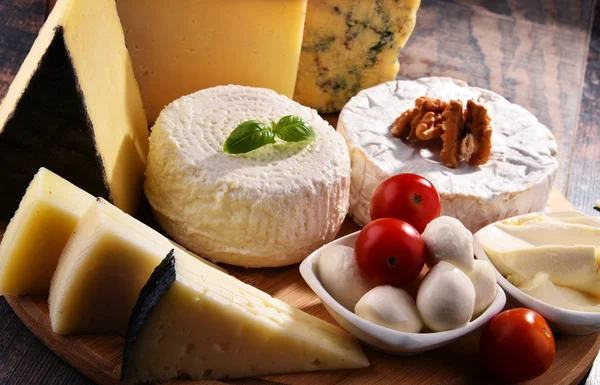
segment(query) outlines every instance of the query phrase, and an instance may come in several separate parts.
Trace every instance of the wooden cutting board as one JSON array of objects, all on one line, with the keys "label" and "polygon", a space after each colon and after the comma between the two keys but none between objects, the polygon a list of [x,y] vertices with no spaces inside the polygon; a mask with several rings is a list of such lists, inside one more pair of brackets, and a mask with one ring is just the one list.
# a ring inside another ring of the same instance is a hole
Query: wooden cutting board
[{"label": "wooden cutting board", "polygon": [[[480,384],[495,383],[491,376],[485,371],[478,355],[478,344],[480,333],[480,329],[450,345],[435,351],[413,356],[394,356],[382,354],[365,347],[365,352],[372,365],[368,368],[353,370],[345,370],[269,376],[253,379],[231,380],[224,382],[247,384],[361,384]],[[52,333],[46,297],[14,296],[7,298],[8,303],[28,328],[55,353],[89,378],[102,385],[113,385],[118,383],[124,338],[117,336],[75,335],[63,336]],[[227,270],[236,277],[304,311],[335,324],[315,295],[304,282],[299,273],[298,265],[285,268],[265,269],[248,269],[226,266]],[[550,371],[528,384],[577,384],[590,368],[600,348],[600,334],[596,333],[585,336],[556,336],[556,356]],[[572,206],[559,192],[553,191],[550,204],[551,211],[571,210]],[[357,230],[355,225],[347,219],[338,236],[344,235]],[[223,384],[218,381],[201,381],[196,384]],[[177,381],[168,384],[185,384]]]}]

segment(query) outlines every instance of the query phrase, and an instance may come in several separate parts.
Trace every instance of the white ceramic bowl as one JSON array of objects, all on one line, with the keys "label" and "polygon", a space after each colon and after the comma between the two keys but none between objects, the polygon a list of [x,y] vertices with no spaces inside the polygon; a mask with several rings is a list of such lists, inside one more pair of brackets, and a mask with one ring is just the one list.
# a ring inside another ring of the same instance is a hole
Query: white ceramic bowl
[{"label": "white ceramic bowl", "polygon": [[[307,257],[300,265],[300,272],[305,281],[321,300],[324,306],[335,320],[347,331],[362,341],[376,349],[389,354],[413,354],[432,350],[448,344],[473,331],[486,323],[496,314],[502,310],[506,302],[506,296],[499,286],[496,297],[492,303],[481,316],[461,328],[442,332],[428,333],[410,333],[396,331],[373,323],[358,316],[341,305],[327,292],[320,282],[317,269],[319,257],[324,246]],[[354,247],[359,232],[355,232],[329,243]]]},{"label": "white ceramic bowl", "polygon": [[[595,332],[600,331],[600,313],[583,312],[563,309],[539,300],[525,293],[509,282],[494,266],[496,273],[498,283],[504,290],[513,303],[520,306],[534,310],[544,317],[554,331],[560,333],[570,335],[583,335]],[[474,238],[474,253],[477,259],[488,261],[493,264],[477,240]]]}]

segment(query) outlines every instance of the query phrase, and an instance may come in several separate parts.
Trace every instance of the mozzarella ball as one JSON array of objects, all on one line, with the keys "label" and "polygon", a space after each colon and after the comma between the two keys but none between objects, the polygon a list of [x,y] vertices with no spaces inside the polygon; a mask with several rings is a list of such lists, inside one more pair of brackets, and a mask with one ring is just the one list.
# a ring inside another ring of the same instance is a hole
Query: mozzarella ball
[{"label": "mozzarella ball", "polygon": [[442,260],[453,264],[467,273],[471,272],[473,268],[474,257],[473,252],[473,235],[458,219],[446,216],[442,216],[435,219],[429,223],[422,234],[422,238],[426,247],[426,259],[428,266],[432,267]]},{"label": "mozzarella ball", "polygon": [[382,326],[395,330],[405,332],[418,333],[422,328],[423,324],[414,300],[405,290],[391,286],[378,286],[366,293],[357,303],[355,309],[355,313],[360,317]]},{"label": "mozzarella ball", "polygon": [[476,297],[475,301],[473,318],[476,318],[482,314],[495,299],[497,292],[497,288],[495,271],[491,263],[487,261],[475,260],[472,272],[468,275],[475,289]]},{"label": "mozzarella ball", "polygon": [[441,261],[430,270],[425,277],[419,289],[417,296],[417,307],[424,323],[433,331],[442,331],[454,329],[464,326],[469,322],[473,314],[476,295],[474,286],[468,276],[457,267],[449,263]]},{"label": "mozzarella ball", "polygon": [[354,253],[354,249],[350,247],[337,245],[328,245],[323,250],[318,261],[318,275],[323,286],[332,297],[348,310],[353,311],[356,304],[363,295],[373,288],[376,285],[362,275],[355,262]]}]

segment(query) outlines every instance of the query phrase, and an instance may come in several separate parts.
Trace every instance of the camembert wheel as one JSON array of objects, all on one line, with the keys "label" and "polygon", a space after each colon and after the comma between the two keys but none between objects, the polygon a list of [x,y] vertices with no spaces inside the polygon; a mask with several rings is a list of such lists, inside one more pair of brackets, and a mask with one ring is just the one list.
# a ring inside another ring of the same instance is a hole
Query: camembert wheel
[{"label": "camembert wheel", "polygon": [[[371,221],[369,213],[371,196],[378,185],[391,175],[402,173],[415,173],[429,179],[440,193],[442,215],[457,217],[472,233],[492,222],[513,216],[545,209],[558,165],[556,141],[551,132],[530,113],[521,107],[511,103],[499,95],[481,88],[469,87],[466,83],[448,78],[424,78],[413,81],[392,81],[363,91],[349,101],[341,113],[337,129],[347,139],[352,162],[352,170],[349,214],[362,226]],[[491,117],[492,135],[492,145],[490,159],[483,165],[475,167],[463,162],[455,168],[446,167],[440,159],[441,142],[435,141],[410,143],[403,139],[393,137],[390,131],[392,124],[402,113],[415,107],[415,101],[423,96],[444,101],[460,100],[465,106],[470,99],[484,106]]]}]

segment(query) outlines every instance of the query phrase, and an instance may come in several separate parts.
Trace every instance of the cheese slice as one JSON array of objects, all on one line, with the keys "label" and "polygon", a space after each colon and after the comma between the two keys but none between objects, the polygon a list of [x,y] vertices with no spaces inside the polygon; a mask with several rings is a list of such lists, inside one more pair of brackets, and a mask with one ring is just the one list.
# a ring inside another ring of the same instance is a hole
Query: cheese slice
[{"label": "cheese slice", "polygon": [[[510,217],[531,212],[543,211],[547,204],[558,165],[556,140],[550,131],[538,121],[536,117],[521,107],[511,103],[501,96],[488,90],[469,86],[464,82],[448,78],[432,77],[408,81],[393,81],[363,91],[351,99],[340,114],[337,130],[347,139],[352,161],[352,169],[349,212],[361,226],[370,222],[370,200],[378,185],[392,175],[403,173],[418,174],[430,180],[439,192],[441,200],[441,214],[459,219],[473,233],[488,224]],[[465,105],[470,98],[485,106],[489,113],[493,131],[490,161],[478,168],[465,163],[454,169],[446,167],[440,159],[441,142],[436,140],[417,144],[408,143],[391,135],[389,126],[405,111],[414,108],[415,100],[422,96],[445,100],[460,100]]]},{"label": "cheese slice", "polygon": [[383,0],[375,1],[353,0],[309,0],[294,98],[298,102],[316,109],[323,113],[339,112],[349,99],[361,90],[395,79],[399,69],[398,54],[410,36],[415,26],[417,11],[420,5],[421,0]]},{"label": "cheese slice", "polygon": [[[72,233],[77,224],[95,201],[94,197],[59,176],[44,168],[41,168],[28,187],[16,213],[8,225],[0,246],[0,295],[12,295],[23,294],[28,295],[47,294],[60,256]],[[182,247],[174,244],[158,232],[138,222],[138,226],[148,239],[156,240],[187,253]],[[136,222],[132,217],[111,206],[114,214]]]},{"label": "cheese slice", "polygon": [[[152,130],[145,185],[146,195],[161,226],[179,243],[213,261],[249,267],[273,267],[297,263],[322,245],[334,239],[346,215],[349,191],[350,161],[345,140],[318,113],[268,89],[230,85],[210,88],[178,99],[163,110]],[[223,146],[227,138],[240,123],[250,120],[277,121],[287,115],[299,116],[311,125],[317,136],[310,142],[292,143],[276,142],[245,154],[233,155],[223,152]]]},{"label": "cheese slice", "polygon": [[222,0],[151,0],[141,3],[137,0],[117,0],[119,15],[124,27],[126,43],[130,50],[136,77],[139,83],[148,119],[153,122],[165,106],[179,97],[213,86],[232,84],[270,88],[281,94],[292,97],[296,80],[306,9],[306,0],[260,0],[244,1]]},{"label": "cheese slice", "polygon": [[8,91],[0,109],[0,177],[4,186],[0,191],[0,218],[11,218],[29,182],[41,166],[47,167],[94,195],[107,198],[128,212],[134,212],[140,198],[148,144],[147,122],[117,13],[114,0],[60,0],[42,28],[38,37]]},{"label": "cheese slice", "polygon": [[[211,378],[232,378],[265,374],[327,369],[366,367],[368,362],[356,340],[335,326],[307,314],[175,249],[177,279],[153,311],[137,341],[131,356],[126,377],[132,382],[163,381],[180,376],[196,379]],[[97,200],[79,223],[62,256],[52,283],[49,301],[52,327],[56,333],[123,333],[139,293],[154,269],[170,251],[170,245],[144,237],[145,230],[133,218],[120,215],[116,209],[102,200]]]},{"label": "cheese slice", "polygon": [[94,197],[46,169],[41,168],[29,186],[14,217],[9,224],[0,245],[0,295],[11,295],[24,294],[35,295],[47,294],[60,255],[78,221],[94,201]]}]

